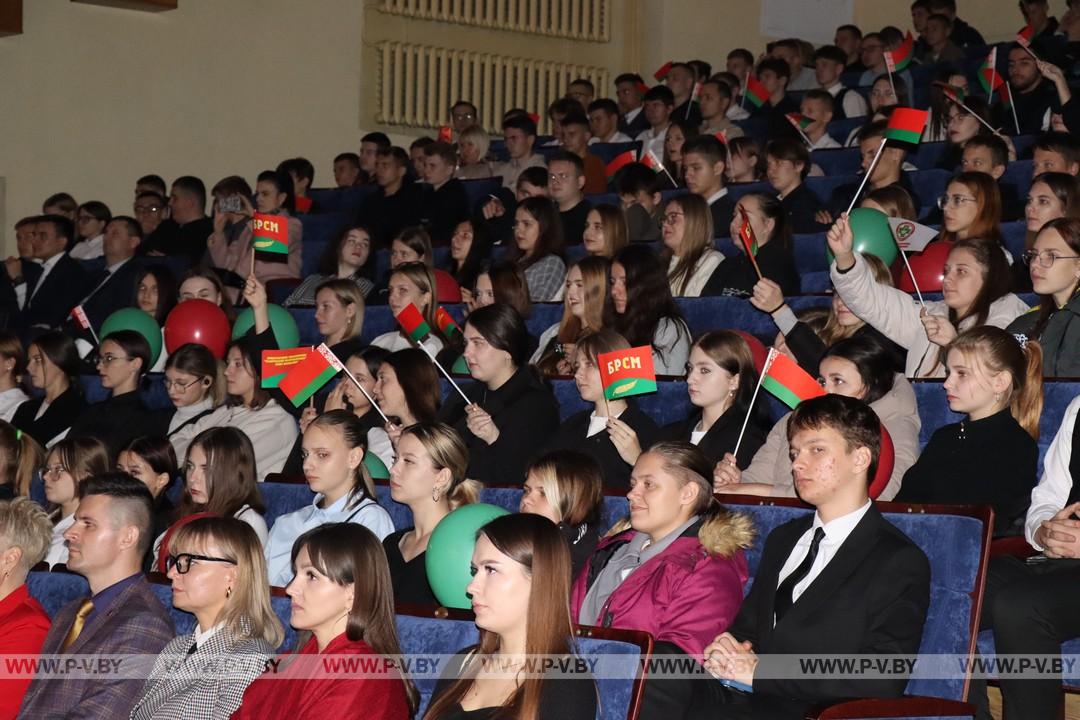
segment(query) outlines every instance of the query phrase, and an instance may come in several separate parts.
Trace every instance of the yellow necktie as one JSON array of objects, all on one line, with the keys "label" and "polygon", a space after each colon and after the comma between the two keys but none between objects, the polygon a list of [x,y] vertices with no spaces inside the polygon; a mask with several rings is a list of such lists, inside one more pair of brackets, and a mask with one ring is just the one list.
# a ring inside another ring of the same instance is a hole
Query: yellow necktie
[{"label": "yellow necktie", "polygon": [[73,623],[62,644],[61,651],[66,651],[74,642],[82,632],[87,617],[92,611],[94,607],[90,597],[83,600],[74,618]]}]

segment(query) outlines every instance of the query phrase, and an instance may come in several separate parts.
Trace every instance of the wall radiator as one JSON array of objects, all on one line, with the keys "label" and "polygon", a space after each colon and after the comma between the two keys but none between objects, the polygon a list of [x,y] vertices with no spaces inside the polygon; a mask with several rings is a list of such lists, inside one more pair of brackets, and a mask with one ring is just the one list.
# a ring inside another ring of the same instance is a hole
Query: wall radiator
[{"label": "wall radiator", "polygon": [[385,12],[414,18],[478,26],[501,30],[556,36],[569,39],[605,42],[610,40],[610,0],[383,0],[380,9]]},{"label": "wall radiator", "polygon": [[540,115],[542,132],[547,128],[546,109],[553,101],[563,96],[569,83],[578,78],[591,79],[601,96],[608,90],[609,72],[603,68],[396,42],[384,42],[377,45],[381,62],[377,120],[380,124],[432,128],[449,124],[450,106],[459,99],[471,100],[478,108],[481,122],[488,132],[499,133],[502,113],[515,106]]}]

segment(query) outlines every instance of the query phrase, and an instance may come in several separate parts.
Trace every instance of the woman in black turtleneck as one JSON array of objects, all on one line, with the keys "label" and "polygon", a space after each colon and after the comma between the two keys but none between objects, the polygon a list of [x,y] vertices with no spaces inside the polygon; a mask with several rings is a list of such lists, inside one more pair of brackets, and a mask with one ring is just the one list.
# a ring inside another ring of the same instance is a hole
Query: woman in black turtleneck
[{"label": "woman in black turtleneck", "polygon": [[1042,404],[1041,348],[1034,341],[1018,340],[1016,336],[993,326],[981,326],[962,333],[948,345],[946,364],[948,376],[944,384],[951,410],[967,415],[963,421],[941,427],[934,434],[916,462],[906,473],[896,500],[902,502],[957,504],[991,504],[995,511],[994,536],[1018,534],[1037,478],[1038,448],[1036,440]]},{"label": "woman in black turtleneck", "polygon": [[439,414],[439,420],[455,427],[468,445],[470,459],[467,477],[486,483],[521,483],[528,460],[536,456],[559,424],[558,404],[552,393],[533,368],[527,365],[531,344],[527,329],[520,315],[508,305],[496,304],[475,310],[469,317],[464,329],[465,357],[471,376],[478,381],[465,387],[464,391],[469,400],[468,406],[457,392],[451,392]]}]

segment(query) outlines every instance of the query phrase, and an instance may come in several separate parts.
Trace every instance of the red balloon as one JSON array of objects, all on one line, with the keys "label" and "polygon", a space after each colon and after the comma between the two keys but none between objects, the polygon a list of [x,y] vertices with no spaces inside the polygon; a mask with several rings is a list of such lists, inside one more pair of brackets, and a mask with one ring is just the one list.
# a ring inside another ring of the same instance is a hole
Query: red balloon
[{"label": "red balloon", "polygon": [[885,489],[892,475],[895,462],[895,451],[891,436],[884,424],[881,424],[881,439],[878,464],[875,475],[869,489],[869,495],[871,499],[876,499]]},{"label": "red balloon", "polygon": [[[944,272],[944,265],[954,244],[948,241],[934,240],[921,253],[910,256],[908,260],[920,291],[924,293],[941,292]],[[915,291],[911,278],[905,268],[900,275],[899,289],[911,293]]]},{"label": "red balloon", "polygon": [[171,354],[184,344],[192,343],[206,346],[217,360],[224,359],[226,346],[231,336],[230,326],[223,310],[212,302],[202,299],[192,299],[180,303],[169,313],[164,326],[164,340],[167,351]]},{"label": "red balloon", "polygon": [[759,339],[746,331],[734,329],[733,331],[742,337],[749,347],[755,368],[759,374],[762,372],[768,353],[767,349]]}]

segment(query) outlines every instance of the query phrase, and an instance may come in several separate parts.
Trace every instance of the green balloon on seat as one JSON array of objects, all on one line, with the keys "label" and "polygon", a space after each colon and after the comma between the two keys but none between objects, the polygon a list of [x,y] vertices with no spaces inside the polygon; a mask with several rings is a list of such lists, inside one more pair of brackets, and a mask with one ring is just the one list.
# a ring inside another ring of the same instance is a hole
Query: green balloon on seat
[{"label": "green balloon on seat", "polygon": [[[112,333],[123,330],[129,330],[137,332],[145,338],[150,348],[151,354],[150,368],[154,366],[161,355],[163,340],[160,326],[154,318],[146,312],[139,309],[130,307],[118,310],[110,315],[104,322],[99,330],[101,339]],[[144,371],[150,371],[148,366]]]},{"label": "green balloon on seat", "polygon": [[470,609],[472,604],[465,591],[471,579],[470,565],[478,530],[491,520],[509,513],[505,509],[485,503],[463,505],[443,518],[432,532],[425,555],[425,564],[428,581],[435,596],[441,604],[449,608]]},{"label": "green balloon on seat", "polygon": [[[295,320],[289,312],[277,304],[268,304],[268,312],[270,324],[279,348],[283,349],[297,347],[299,343],[299,330]],[[238,339],[248,332],[254,325],[253,309],[249,307],[240,312],[233,326],[232,339]]]},{"label": "green balloon on seat", "polygon": [[364,453],[363,464],[373,480],[388,480],[390,476],[388,469],[380,458],[373,452],[369,451]]},{"label": "green balloon on seat", "polygon": [[[856,208],[849,214],[849,221],[854,238],[854,250],[859,253],[874,255],[881,259],[887,266],[891,266],[899,254],[899,249],[895,240],[886,214],[878,210],[870,208]],[[827,261],[831,267],[834,257],[830,249],[826,246]]]}]

